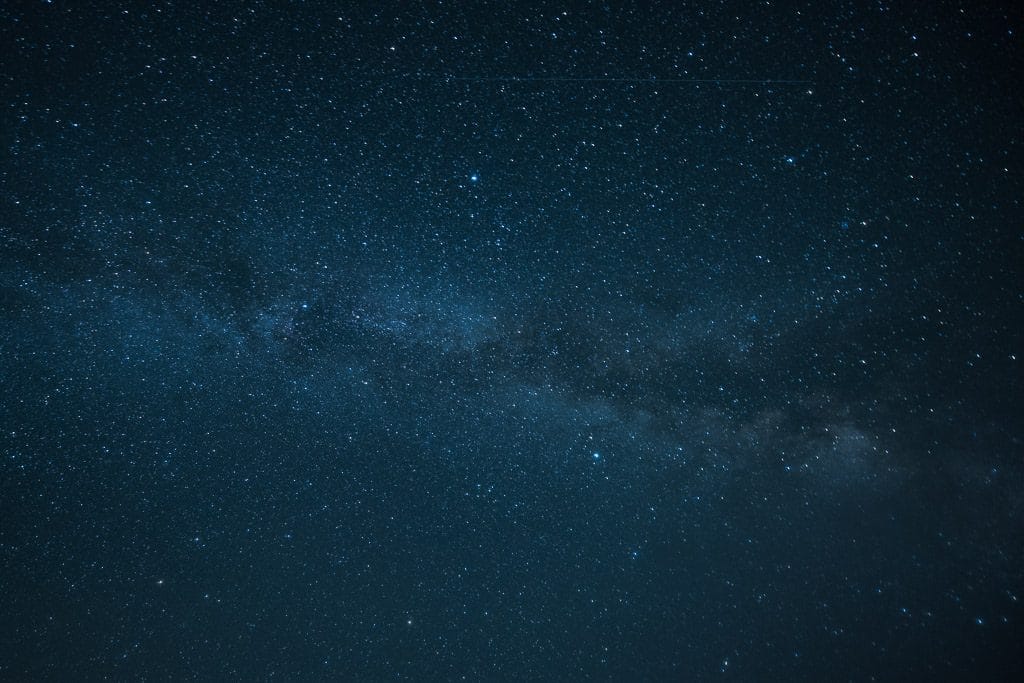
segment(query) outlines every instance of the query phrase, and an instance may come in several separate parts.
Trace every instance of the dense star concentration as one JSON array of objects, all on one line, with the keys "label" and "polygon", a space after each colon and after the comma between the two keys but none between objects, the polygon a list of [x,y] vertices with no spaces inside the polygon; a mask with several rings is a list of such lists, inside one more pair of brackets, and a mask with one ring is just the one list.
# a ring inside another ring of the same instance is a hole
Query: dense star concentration
[{"label": "dense star concentration", "polygon": [[476,2],[21,2],[0,5],[0,617],[0,680],[1014,680],[1024,667],[1024,449],[1020,424],[1024,241],[1020,13],[1013,3],[934,2],[480,3]]}]

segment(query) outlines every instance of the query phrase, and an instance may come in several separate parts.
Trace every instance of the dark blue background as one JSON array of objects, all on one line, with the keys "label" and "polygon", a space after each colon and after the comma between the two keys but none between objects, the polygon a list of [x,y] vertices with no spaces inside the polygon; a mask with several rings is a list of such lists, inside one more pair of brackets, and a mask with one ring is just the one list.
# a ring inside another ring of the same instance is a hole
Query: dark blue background
[{"label": "dark blue background", "polygon": [[1024,465],[1021,460],[1022,240],[1020,11],[973,3],[562,3],[103,3],[11,2],[0,9],[0,426],[0,678],[12,680],[521,680],[1011,680],[1021,671]]}]

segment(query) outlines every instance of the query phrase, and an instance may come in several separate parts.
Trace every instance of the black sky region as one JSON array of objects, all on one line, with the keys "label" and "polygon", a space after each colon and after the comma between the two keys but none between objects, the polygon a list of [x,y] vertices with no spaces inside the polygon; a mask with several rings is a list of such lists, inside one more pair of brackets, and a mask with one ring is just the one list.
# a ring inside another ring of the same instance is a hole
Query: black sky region
[{"label": "black sky region", "polygon": [[431,680],[800,681],[1015,680],[1024,666],[1024,467],[1020,425],[1023,279],[1021,12],[1015,3],[941,2],[268,2],[17,1],[0,8],[0,680]]}]

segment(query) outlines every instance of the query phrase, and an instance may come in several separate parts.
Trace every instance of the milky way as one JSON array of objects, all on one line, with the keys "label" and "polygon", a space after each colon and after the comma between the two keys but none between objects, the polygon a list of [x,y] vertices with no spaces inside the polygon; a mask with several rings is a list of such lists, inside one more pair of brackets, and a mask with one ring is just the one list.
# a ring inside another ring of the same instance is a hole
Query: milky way
[{"label": "milky way", "polygon": [[0,9],[2,133],[0,251],[0,615],[0,678],[15,680],[711,680],[1012,680],[1022,668],[1024,464],[1021,459],[1022,247],[1019,12],[945,2],[902,8],[869,3],[718,3],[699,10],[660,5],[395,4],[157,3],[27,2]]}]

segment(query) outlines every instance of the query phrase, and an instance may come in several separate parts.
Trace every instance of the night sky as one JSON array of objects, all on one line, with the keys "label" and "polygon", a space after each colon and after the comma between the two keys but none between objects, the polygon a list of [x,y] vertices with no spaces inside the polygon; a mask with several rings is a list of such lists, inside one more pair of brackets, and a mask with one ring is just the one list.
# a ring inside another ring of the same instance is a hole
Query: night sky
[{"label": "night sky", "polygon": [[0,10],[0,680],[802,680],[1012,680],[1024,667],[1024,431],[1021,426],[1024,295],[1021,12],[1014,3],[934,2],[500,3],[73,2],[14,0]]}]

